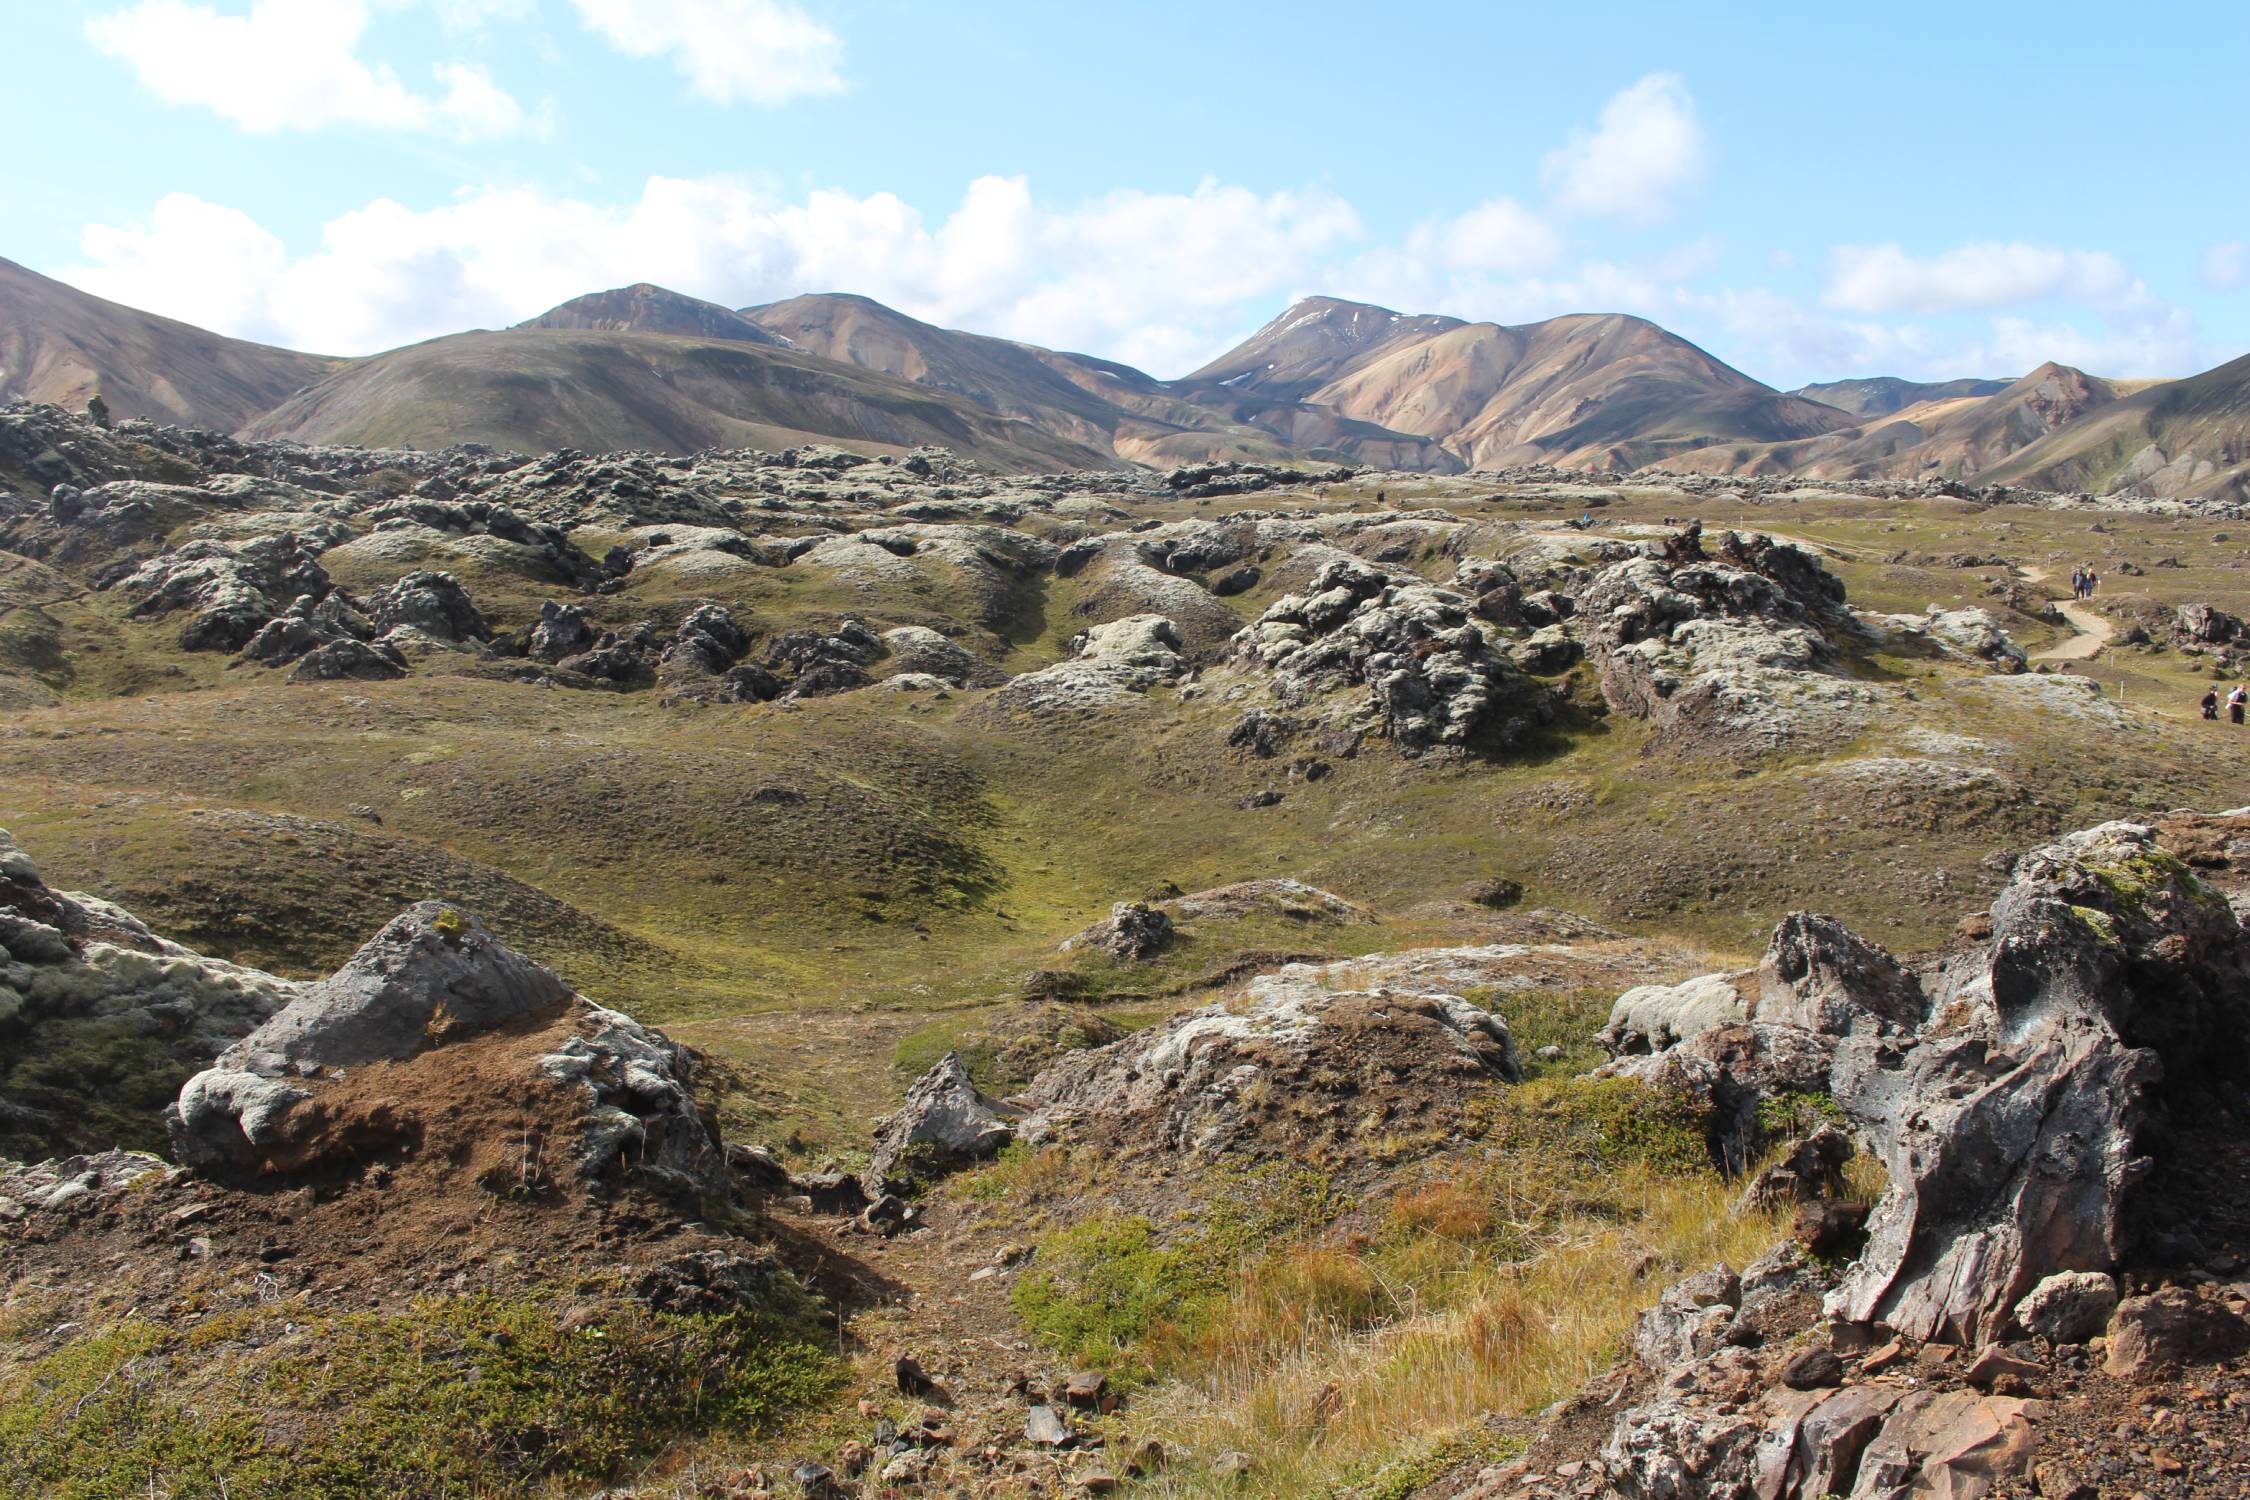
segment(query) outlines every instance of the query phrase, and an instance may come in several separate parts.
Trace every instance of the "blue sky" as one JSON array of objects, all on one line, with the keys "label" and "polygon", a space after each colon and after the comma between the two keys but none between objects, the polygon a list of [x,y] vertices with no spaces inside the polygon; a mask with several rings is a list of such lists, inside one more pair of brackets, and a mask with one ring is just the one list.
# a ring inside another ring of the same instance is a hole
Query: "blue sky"
[{"label": "blue sky", "polygon": [[346,354],[519,319],[576,293],[645,279],[733,305],[819,290],[858,290],[936,322],[1097,353],[1179,375],[1312,291],[1513,323],[1576,310],[1643,313],[1778,385],[1856,374],[2013,375],[2048,357],[2114,375],[2186,374],[2250,351],[2250,116],[2240,78],[2250,20],[2223,4],[1980,6],[1904,25],[1896,13],[1824,6],[1181,4],[1098,5],[786,0],[43,0],[5,8],[0,47],[17,59],[0,124],[21,147],[0,179],[0,254],[105,295],[245,337]]}]

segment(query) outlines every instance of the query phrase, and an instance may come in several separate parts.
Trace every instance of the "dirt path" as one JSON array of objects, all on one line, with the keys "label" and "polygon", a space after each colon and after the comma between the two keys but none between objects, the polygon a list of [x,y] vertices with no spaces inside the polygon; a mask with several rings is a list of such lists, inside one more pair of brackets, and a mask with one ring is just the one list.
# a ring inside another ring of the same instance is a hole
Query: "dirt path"
[{"label": "dirt path", "polygon": [[[2092,659],[2115,635],[2115,627],[2107,619],[2078,601],[2056,598],[2048,601],[2079,632],[2050,649],[2031,655],[2030,661],[2082,661]],[[2017,571],[2025,580],[2036,583],[2045,582],[2048,576],[2044,569],[2022,565]]]}]

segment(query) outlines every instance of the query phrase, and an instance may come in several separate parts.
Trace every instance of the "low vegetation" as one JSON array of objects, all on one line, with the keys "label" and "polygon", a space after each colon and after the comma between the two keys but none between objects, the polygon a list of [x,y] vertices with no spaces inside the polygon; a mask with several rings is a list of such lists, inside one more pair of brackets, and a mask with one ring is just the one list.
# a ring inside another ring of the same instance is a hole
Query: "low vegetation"
[{"label": "low vegetation", "polygon": [[[831,1393],[839,1372],[804,1319],[763,1315],[675,1315],[620,1301],[582,1302],[562,1290],[430,1299],[395,1312],[313,1314],[276,1303],[171,1326],[136,1316],[0,1366],[0,1493],[68,1500],[112,1500],[125,1495],[226,1496],[231,1500],[355,1500],[452,1494],[500,1497],[551,1493],[551,1483],[601,1484],[688,1434],[746,1437]],[[38,1337],[18,1326],[11,1343]]]}]

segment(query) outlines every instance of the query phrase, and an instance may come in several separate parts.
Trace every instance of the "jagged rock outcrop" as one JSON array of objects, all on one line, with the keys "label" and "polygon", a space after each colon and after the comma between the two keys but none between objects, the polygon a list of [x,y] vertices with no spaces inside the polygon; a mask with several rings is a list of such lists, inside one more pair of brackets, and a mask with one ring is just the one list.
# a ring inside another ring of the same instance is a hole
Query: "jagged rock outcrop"
[{"label": "jagged rock outcrop", "polygon": [[491,632],[465,589],[452,574],[421,569],[404,576],[369,597],[366,610],[392,646],[428,646],[456,649],[491,640]]},{"label": "jagged rock outcrop", "polygon": [[1698,531],[1690,528],[1660,553],[1629,558],[1604,568],[1579,602],[1579,634],[1601,675],[1603,695],[1615,710],[1655,723],[1661,745],[1691,752],[1735,755],[1817,747],[1853,732],[1875,700],[1872,689],[1841,676],[1842,655],[1830,634],[1856,628],[1843,609],[1844,587],[1803,549],[1763,537],[1726,534],[1716,558],[1703,551]]},{"label": "jagged rock outcrop", "polygon": [[1496,751],[1518,748],[1556,713],[1552,696],[1495,647],[1472,616],[1472,600],[1450,590],[1348,558],[1329,562],[1313,578],[1310,593],[1284,595],[1234,638],[1229,651],[1239,668],[1270,674],[1274,693],[1285,707],[1301,708],[1349,686],[1365,686],[1366,699],[1342,715],[1414,752],[1440,747]]},{"label": "jagged rock outcrop", "polygon": [[[134,1043],[130,1058],[151,1042],[166,1085],[267,1020],[297,993],[298,985],[251,968],[211,959],[159,937],[132,915],[95,897],[50,889],[24,851],[0,831],[0,1049],[13,1063],[73,1052],[95,1052],[117,1040]],[[75,1098],[50,1083],[17,1095],[0,1094],[9,1116],[0,1120],[0,1136],[25,1150],[74,1142],[89,1106],[110,1101]],[[152,1080],[113,1072],[104,1075],[104,1086],[124,1098],[140,1092]]]},{"label": "jagged rock outcrop", "polygon": [[394,643],[376,640],[376,625],[343,590],[334,590],[318,600],[302,595],[280,615],[267,622],[240,651],[241,658],[273,667],[296,663],[290,681],[346,679],[379,680],[405,675],[407,659]]},{"label": "jagged rock outcrop", "polygon": [[[2250,944],[2228,899],[2198,878],[2185,857],[2224,863],[2250,833],[2250,813],[2099,825],[2026,854],[1974,935],[1913,971],[1828,920],[1795,914],[1781,927],[1761,971],[1726,983],[1756,997],[1740,1016],[1709,1024],[1667,1048],[1619,1059],[1612,1070],[1685,1089],[1711,1108],[1715,1142],[1741,1131],[1759,1102],[1787,1092],[1826,1091],[1889,1177],[1858,1252],[1823,1291],[1824,1313],[1870,1348],[1884,1337],[1986,1349],[2018,1333],[2070,1344],[2110,1326],[2112,1361],[2140,1367],[2112,1276],[2131,1248],[2128,1206],[2150,1172],[2148,1121],[2172,1093],[2215,1079],[2250,1038]],[[1724,1351],[1732,1321],[1683,1284],[1644,1323],[1635,1347],[1656,1378],[1646,1397],[1619,1420],[1603,1455],[1612,1481],[1637,1500],[1753,1495],[1785,1500],[1920,1493],[1987,1494],[2029,1462],[2034,1411],[2018,1399],[1980,1389],[1916,1389],[1910,1382],[1800,1391],[1754,1354]],[[2178,1317],[2206,1330],[2219,1314],[2187,1295]],[[2031,1368],[2015,1356],[1994,1354],[1967,1373]]]},{"label": "jagged rock outcrop", "polygon": [[552,664],[593,649],[599,636],[584,608],[574,604],[559,604],[550,599],[541,603],[538,621],[531,629],[526,639],[526,652],[531,659]]},{"label": "jagged rock outcrop", "polygon": [[295,600],[306,595],[317,601],[329,592],[330,581],[314,550],[292,533],[235,543],[193,540],[147,561],[111,586],[129,592],[135,618],[152,619],[190,610],[193,616],[180,629],[179,642],[185,650],[238,650]]}]

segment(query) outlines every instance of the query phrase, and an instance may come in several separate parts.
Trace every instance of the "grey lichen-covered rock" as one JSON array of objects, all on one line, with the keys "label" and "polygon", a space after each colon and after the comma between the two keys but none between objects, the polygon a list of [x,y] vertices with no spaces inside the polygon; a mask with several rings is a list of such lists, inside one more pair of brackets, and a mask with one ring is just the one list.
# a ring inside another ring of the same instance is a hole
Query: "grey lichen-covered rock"
[{"label": "grey lichen-covered rock", "polygon": [[686,1050],[662,1034],[622,1014],[578,998],[574,1005],[575,1034],[537,1063],[541,1072],[552,1079],[582,1085],[587,1094],[575,1168],[582,1179],[592,1179],[619,1168],[680,1191],[726,1197],[732,1185],[724,1151],[701,1113],[693,1089],[692,1063]]},{"label": "grey lichen-covered rock", "polygon": [[[154,1040],[171,1067],[186,1071],[255,1028],[290,1000],[300,987],[267,973],[203,956],[159,937],[131,914],[95,897],[48,888],[34,863],[5,832],[0,832],[0,1052],[19,1060],[99,1045],[106,1036]],[[0,1130],[25,1151],[78,1139],[73,1117],[86,1102],[47,1097],[12,1099],[0,1093]]]},{"label": "grey lichen-covered rock", "polygon": [[957,1165],[990,1155],[1015,1136],[1004,1107],[977,1090],[958,1052],[949,1052],[911,1087],[901,1108],[877,1124],[874,1148],[864,1180],[871,1197],[904,1187],[899,1168],[907,1164]]},{"label": "grey lichen-covered rock", "polygon": [[2022,672],[2028,664],[2026,653],[2003,629],[1990,613],[1980,608],[1970,607],[1948,610],[1931,605],[1922,623],[1930,636],[1959,654],[1987,663],[2001,671]]},{"label": "grey lichen-covered rock", "polygon": [[1840,1048],[1832,1091],[1890,1172],[1891,1188],[1870,1222],[1869,1248],[1839,1291],[1836,1312],[1858,1321],[1885,1321],[1910,1334],[1972,1342],[1998,1334],[2018,1300],[2054,1272],[2112,1269],[2123,1250],[2122,1200],[2149,1170],[2138,1139],[2149,1093],[2168,1066],[2192,1073],[2250,1036],[2250,956],[2230,907],[2160,846],[2151,827],[2111,822],[2027,854],[1991,910],[1992,937],[1945,964],[1932,1027],[1913,1048],[1857,1037]]},{"label": "grey lichen-covered rock", "polygon": [[1751,1008],[1743,985],[1735,976],[1715,974],[1697,977],[1675,985],[1644,985],[1626,991],[1616,999],[1600,1039],[1613,1056],[1658,1053],[1719,1026],[1747,1020]]},{"label": "grey lichen-covered rock", "polygon": [[1856,628],[1843,609],[1843,586],[1803,549],[1761,537],[1727,534],[1716,559],[1706,554],[1692,529],[1660,554],[1626,558],[1602,570],[1579,604],[1580,637],[1601,675],[1603,694],[1614,709],[1656,724],[1660,742],[1674,749],[1729,755],[1816,748],[1855,731],[1876,699],[1873,690],[1841,675],[1841,655],[1828,633]]},{"label": "grey lichen-covered rock", "polygon": [[[2209,861],[2241,842],[2250,817],[2175,815],[2159,827],[2117,822],[2070,835],[2021,858],[1981,932],[1912,971],[1830,923],[1798,914],[1784,923],[1760,972],[1753,1018],[1707,1029],[1670,1048],[1611,1065],[1703,1097],[1720,1138],[1732,1127],[1723,1111],[1785,1091],[1827,1088],[1889,1177],[1863,1246],[1821,1301],[1838,1325],[1884,1328],[1911,1339],[1982,1347],[2019,1328],[2054,1343],[2083,1342],[2109,1322],[2111,1374],[2140,1379],[2170,1359],[2228,1357],[2250,1342],[2250,1328],[2215,1299],[2177,1290],[2118,1304],[2111,1274],[2128,1246],[2124,1208],[2148,1172],[2141,1127],[2160,1080],[2201,1087],[2224,1077],[2250,1034],[2250,948],[2226,899],[2197,878],[2178,851]],[[1627,1496],[1684,1500],[1753,1494],[1798,1500],[1831,1494],[1983,1493],[2023,1472],[2031,1452],[2030,1408],[2011,1397],[1883,1383],[1801,1390],[1725,1348],[1699,1354],[1698,1316],[1683,1290],[1652,1315],[1641,1351],[1657,1377],[1649,1395],[1619,1419],[1604,1450],[1613,1480]]]},{"label": "grey lichen-covered rock", "polygon": [[[329,979],[301,987],[290,1004],[187,1083],[166,1117],[181,1162],[212,1177],[289,1173],[354,1155],[366,1141],[382,1149],[410,1149],[425,1125],[414,1118],[418,1099],[359,1101],[338,1114],[332,1091],[371,1065],[400,1065],[438,1053],[457,1057],[461,1087],[490,1088],[495,1056],[531,1082],[578,1091],[568,1114],[574,1147],[566,1162],[576,1179],[589,1183],[628,1175],[676,1193],[726,1198],[732,1185],[723,1151],[694,1095],[691,1057],[663,1034],[575,994],[559,977],[499,942],[476,918],[443,903],[425,901],[393,920]],[[559,1039],[532,1062],[484,1044],[518,1035],[526,1027],[548,1027]]]},{"label": "grey lichen-covered rock", "polygon": [[526,642],[528,656],[534,660],[552,664],[588,651],[594,647],[599,634],[583,608],[574,604],[558,604],[552,600],[542,601],[538,622],[532,627]]},{"label": "grey lichen-covered rock", "polygon": [[1006,673],[990,665],[938,631],[924,626],[902,626],[883,632],[881,639],[889,654],[888,671],[892,675],[924,674],[954,687],[988,687],[1007,681]]},{"label": "grey lichen-covered rock", "polygon": [[1016,677],[996,694],[993,703],[1006,710],[1046,715],[1104,708],[1124,703],[1158,685],[1179,680],[1189,669],[1180,632],[1170,619],[1156,615],[1135,615],[1093,627],[1072,639],[1072,658],[1049,668]]},{"label": "grey lichen-covered rock", "polygon": [[180,645],[187,650],[237,650],[251,640],[263,626],[299,597],[322,598],[331,586],[315,550],[292,532],[234,543],[195,539],[153,558],[109,586],[129,593],[135,618],[152,619],[190,610],[193,615],[180,630]]},{"label": "grey lichen-covered rock", "polygon": [[345,1067],[413,1056],[451,1034],[484,1030],[521,1017],[559,1010],[572,992],[557,975],[502,944],[477,918],[445,902],[418,902],[377,932],[335,975],[302,988],[290,1005],[218,1059],[221,1066],[247,1064],[266,1070]]},{"label": "grey lichen-covered rock", "polygon": [[1835,919],[1807,912],[1790,912],[1776,928],[1756,975],[1757,1019],[1771,1025],[1792,1025],[1838,1037],[1865,1026],[1890,1031],[1912,1031],[1923,1022],[1926,1003],[1918,979],[1885,949],[1861,939]]},{"label": "grey lichen-covered rock", "polygon": [[1234,638],[1229,651],[1238,668],[1269,674],[1274,694],[1286,707],[1306,706],[1348,687],[1363,686],[1367,696],[1346,714],[1411,751],[1443,747],[1502,751],[1519,747],[1557,712],[1552,697],[1488,639],[1468,597],[1408,575],[1395,575],[1356,559],[1339,557],[1320,568],[1307,593],[1285,595]]},{"label": "grey lichen-covered rock", "polygon": [[112,1150],[104,1152],[49,1159],[29,1164],[0,1160],[0,1224],[31,1212],[65,1212],[169,1171],[166,1162],[139,1152]]},{"label": "grey lichen-covered rock", "polygon": [[466,591],[452,574],[418,569],[369,597],[368,610],[376,625],[393,644],[417,644],[459,648],[491,640],[491,633]]},{"label": "grey lichen-covered rock", "polygon": [[1107,918],[1064,942],[1064,950],[1087,949],[1104,953],[1123,962],[1139,962],[1151,959],[1171,944],[1176,934],[1171,916],[1161,908],[1141,901],[1116,902]]},{"label": "grey lichen-covered rock", "polygon": [[219,1055],[213,1066],[189,1080],[165,1118],[181,1161],[214,1173],[255,1167],[278,1138],[283,1118],[305,1095],[302,1081],[371,1062],[407,1059],[451,1037],[493,1027],[521,1017],[558,1012],[572,994],[558,977],[500,944],[476,919],[444,903],[424,901],[392,921],[328,979],[296,988],[287,1006]]},{"label": "grey lichen-covered rock", "polygon": [[1249,981],[1239,997],[1198,1009],[1104,1047],[1069,1054],[1042,1072],[1025,1091],[1020,1138],[1106,1141],[1127,1149],[1215,1157],[1226,1152],[1298,1149],[1311,1137],[1351,1138],[1371,1119],[1443,1129],[1481,1090],[1517,1081],[1521,1069],[1505,1022],[1439,983],[1437,976],[1458,971],[1466,979],[1523,949],[1412,950],[1372,963],[1292,964]]}]

